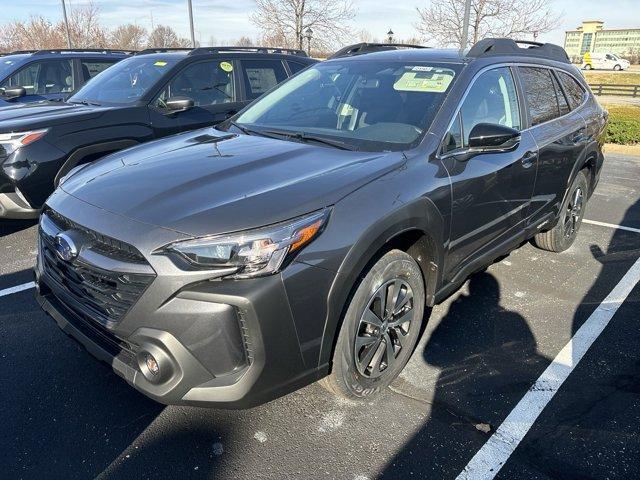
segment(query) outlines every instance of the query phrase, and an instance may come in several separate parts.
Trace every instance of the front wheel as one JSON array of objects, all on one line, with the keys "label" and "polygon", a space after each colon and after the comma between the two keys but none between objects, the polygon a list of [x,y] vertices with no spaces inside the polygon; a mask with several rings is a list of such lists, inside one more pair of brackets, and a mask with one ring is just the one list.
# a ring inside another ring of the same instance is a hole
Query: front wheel
[{"label": "front wheel", "polygon": [[569,248],[574,242],[580,227],[583,218],[587,200],[588,185],[586,176],[584,170],[579,172],[569,190],[560,212],[560,218],[555,227],[548,231],[539,233],[535,235],[534,239],[535,245],[542,249],[554,252],[561,252]]},{"label": "front wheel", "polygon": [[400,250],[392,250],[378,260],[360,282],[348,306],[339,334],[334,354],[331,374],[320,383],[334,394],[349,398],[363,398],[377,394],[394,380],[408,362],[419,337],[424,312],[425,290],[421,270],[413,258]]},{"label": "front wheel", "polygon": [[616,71],[620,71],[621,70],[621,66],[617,64],[616,64],[613,69]]},{"label": "front wheel", "polygon": [[586,64],[584,68],[587,70],[591,70],[592,68],[591,64]]}]

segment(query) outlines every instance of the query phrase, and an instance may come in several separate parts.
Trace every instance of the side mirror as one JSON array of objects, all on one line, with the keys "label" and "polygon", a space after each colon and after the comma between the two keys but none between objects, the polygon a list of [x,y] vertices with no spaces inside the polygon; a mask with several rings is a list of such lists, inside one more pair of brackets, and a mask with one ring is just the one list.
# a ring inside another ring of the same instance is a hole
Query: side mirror
[{"label": "side mirror", "polygon": [[187,110],[191,108],[195,105],[194,100],[188,97],[182,96],[174,96],[176,97],[171,97],[165,102],[168,109],[169,110],[167,114],[170,115],[182,112]]},{"label": "side mirror", "polygon": [[517,145],[520,139],[520,132],[512,128],[498,124],[486,123],[479,123],[472,128],[469,137],[469,147],[475,149],[481,149],[484,151],[503,151],[506,149],[510,149]]},{"label": "side mirror", "polygon": [[19,86],[14,87],[4,88],[3,95],[4,99],[8,101],[14,100],[26,96],[26,88]]}]

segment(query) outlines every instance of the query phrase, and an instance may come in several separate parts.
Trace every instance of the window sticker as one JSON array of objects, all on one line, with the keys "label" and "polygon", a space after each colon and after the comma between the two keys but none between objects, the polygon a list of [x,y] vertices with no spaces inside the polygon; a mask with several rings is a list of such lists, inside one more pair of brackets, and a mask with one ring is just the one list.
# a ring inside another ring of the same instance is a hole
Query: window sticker
[{"label": "window sticker", "polygon": [[433,67],[429,66],[414,66],[412,69],[412,71],[421,71],[428,72],[433,70]]},{"label": "window sticker", "polygon": [[167,65],[167,62],[165,61],[157,61],[154,63],[154,67],[155,66],[163,67]]},{"label": "window sticker", "polygon": [[272,68],[246,68],[246,73],[250,86],[251,92],[261,94],[267,91],[278,83],[275,72]]},{"label": "window sticker", "polygon": [[223,71],[227,72],[231,72],[233,71],[233,67],[231,63],[226,61],[222,61],[224,62],[220,62],[220,67]]},{"label": "window sticker", "polygon": [[455,74],[453,70],[445,69],[433,69],[430,71],[410,71],[403,73],[401,77],[395,82],[393,88],[397,91],[417,92],[428,93],[441,93],[445,92],[453,79]]}]

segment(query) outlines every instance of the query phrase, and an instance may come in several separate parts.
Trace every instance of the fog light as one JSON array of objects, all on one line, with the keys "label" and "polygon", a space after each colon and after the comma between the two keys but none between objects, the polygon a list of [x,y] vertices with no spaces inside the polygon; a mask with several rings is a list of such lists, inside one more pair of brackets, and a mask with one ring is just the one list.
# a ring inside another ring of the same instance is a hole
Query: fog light
[{"label": "fog light", "polygon": [[154,357],[151,354],[147,353],[145,355],[145,363],[150,373],[154,375],[154,376],[159,374],[160,369],[158,363]]}]

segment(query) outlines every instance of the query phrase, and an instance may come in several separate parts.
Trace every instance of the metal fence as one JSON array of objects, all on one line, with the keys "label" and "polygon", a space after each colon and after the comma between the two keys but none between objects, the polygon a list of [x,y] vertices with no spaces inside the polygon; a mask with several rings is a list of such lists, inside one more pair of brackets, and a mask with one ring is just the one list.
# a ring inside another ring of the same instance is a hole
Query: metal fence
[{"label": "metal fence", "polygon": [[640,97],[640,85],[609,84],[590,84],[591,89],[595,95],[608,95],[621,96]]}]

